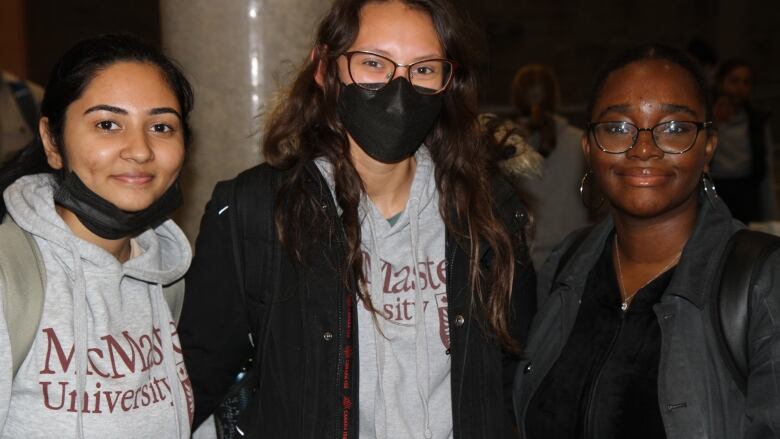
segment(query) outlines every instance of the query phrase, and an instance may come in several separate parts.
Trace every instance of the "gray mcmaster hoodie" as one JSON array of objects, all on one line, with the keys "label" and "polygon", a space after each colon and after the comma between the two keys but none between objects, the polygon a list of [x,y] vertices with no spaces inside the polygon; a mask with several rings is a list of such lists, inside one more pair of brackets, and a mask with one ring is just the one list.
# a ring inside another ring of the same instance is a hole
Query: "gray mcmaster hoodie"
[{"label": "gray mcmaster hoodie", "polygon": [[[452,409],[450,383],[449,331],[447,313],[445,242],[445,227],[439,211],[439,197],[435,179],[434,164],[427,147],[421,146],[415,155],[416,168],[407,204],[392,226],[366,195],[360,203],[361,239],[368,290],[374,307],[382,312],[375,316],[362,302],[357,306],[359,361],[359,413],[360,437],[370,439],[411,438],[446,439],[452,437]],[[320,158],[316,163],[333,190],[333,179],[330,164]]]},{"label": "gray mcmaster hoodie", "polygon": [[135,238],[133,258],[122,264],[104,250],[75,236],[55,211],[53,200],[53,178],[47,175],[33,175],[18,179],[3,194],[9,214],[21,228],[33,234],[42,256],[46,270],[45,300],[37,333],[30,351],[14,379],[12,373],[8,332],[5,320],[0,313],[0,438],[188,438],[193,407],[192,392],[172,317],[161,288],[181,278],[191,263],[191,249],[182,231],[170,220],[155,228],[147,230]]}]

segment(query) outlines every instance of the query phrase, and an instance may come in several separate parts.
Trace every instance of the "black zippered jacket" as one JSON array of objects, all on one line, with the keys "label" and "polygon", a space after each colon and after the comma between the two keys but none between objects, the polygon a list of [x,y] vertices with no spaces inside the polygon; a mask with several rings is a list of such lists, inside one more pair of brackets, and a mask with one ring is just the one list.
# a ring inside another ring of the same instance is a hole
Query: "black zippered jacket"
[{"label": "black zippered jacket", "polygon": [[[250,355],[255,358],[252,379],[257,389],[250,407],[242,414],[240,427],[247,437],[280,438],[357,438],[358,409],[357,325],[352,325],[356,301],[348,293],[340,275],[345,253],[336,207],[323,177],[311,162],[303,172],[306,188],[338,231],[334,234],[331,227],[312,223],[310,230],[320,252],[308,256],[306,265],[294,264],[279,243],[273,224],[273,208],[279,189],[291,171],[278,171],[265,164],[247,170],[234,179],[217,184],[203,217],[193,262],[186,279],[186,293],[179,330],[186,365],[195,393],[195,427],[211,414],[225,396],[235,376]],[[446,238],[448,315],[450,323],[453,426],[455,438],[513,438],[515,430],[511,406],[511,385],[519,358],[505,352],[483,332],[481,323],[471,313],[467,288],[468,255],[448,232]],[[522,237],[518,246],[511,315],[512,333],[523,344],[536,306],[534,273]],[[495,209],[512,235],[521,237],[527,218],[525,209],[511,185],[498,180],[494,186]],[[491,261],[489,249],[480,256],[485,265]],[[330,228],[329,238],[323,239],[318,233]],[[231,234],[231,229],[237,231],[237,240]]]}]

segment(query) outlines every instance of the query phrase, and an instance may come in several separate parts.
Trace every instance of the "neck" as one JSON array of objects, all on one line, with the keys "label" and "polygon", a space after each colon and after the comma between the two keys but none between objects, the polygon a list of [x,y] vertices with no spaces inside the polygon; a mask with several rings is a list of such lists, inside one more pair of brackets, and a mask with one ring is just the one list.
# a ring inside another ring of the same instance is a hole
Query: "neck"
[{"label": "neck", "polygon": [[350,137],[350,152],[353,163],[361,179],[368,196],[385,218],[389,218],[404,209],[408,199],[416,168],[416,162],[413,156],[396,163],[389,164],[380,162],[370,157]]},{"label": "neck", "polygon": [[55,205],[56,211],[73,233],[74,235],[103,249],[114,256],[120,262],[126,262],[130,257],[131,252],[130,241],[130,237],[125,237],[115,240],[111,240],[100,237],[89,230],[78,218],[73,212],[59,205]]},{"label": "neck", "polygon": [[698,200],[697,196],[693,196],[679,207],[661,216],[650,218],[638,218],[613,210],[613,216],[618,245],[621,257],[624,262],[636,264],[663,264],[679,255],[692,232],[698,215]]}]

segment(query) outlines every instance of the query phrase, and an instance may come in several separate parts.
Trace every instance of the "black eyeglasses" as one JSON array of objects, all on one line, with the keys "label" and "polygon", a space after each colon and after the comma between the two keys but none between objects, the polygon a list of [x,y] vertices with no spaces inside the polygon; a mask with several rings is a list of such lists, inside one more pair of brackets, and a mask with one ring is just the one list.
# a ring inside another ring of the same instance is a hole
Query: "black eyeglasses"
[{"label": "black eyeglasses", "polygon": [[650,128],[640,128],[629,122],[621,121],[588,123],[588,129],[600,149],[604,152],[611,154],[619,154],[627,152],[634,147],[641,131],[647,131],[651,132],[654,143],[663,153],[682,154],[691,149],[695,143],[700,130],[712,127],[712,122],[670,121],[660,123]]},{"label": "black eyeglasses", "polygon": [[387,57],[364,51],[351,51],[343,54],[347,60],[350,77],[355,84],[362,88],[375,91],[384,88],[394,77],[398,67],[407,67],[407,79],[418,93],[426,95],[434,95],[440,93],[446,89],[451,80],[456,66],[455,62],[447,59],[437,58],[419,61],[409,64],[399,64]]}]

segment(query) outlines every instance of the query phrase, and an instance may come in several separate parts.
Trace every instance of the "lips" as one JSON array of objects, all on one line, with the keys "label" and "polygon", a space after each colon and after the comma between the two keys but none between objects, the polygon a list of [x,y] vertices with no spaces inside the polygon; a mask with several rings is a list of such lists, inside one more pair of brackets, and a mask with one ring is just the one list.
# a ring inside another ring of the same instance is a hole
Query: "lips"
[{"label": "lips", "polygon": [[619,170],[615,173],[628,184],[632,186],[649,187],[658,186],[664,184],[674,176],[673,173],[663,169],[648,167],[632,167]]},{"label": "lips", "polygon": [[152,174],[141,172],[130,172],[126,173],[112,175],[113,178],[123,183],[131,185],[142,185],[146,184],[150,182],[154,179],[154,175]]}]

